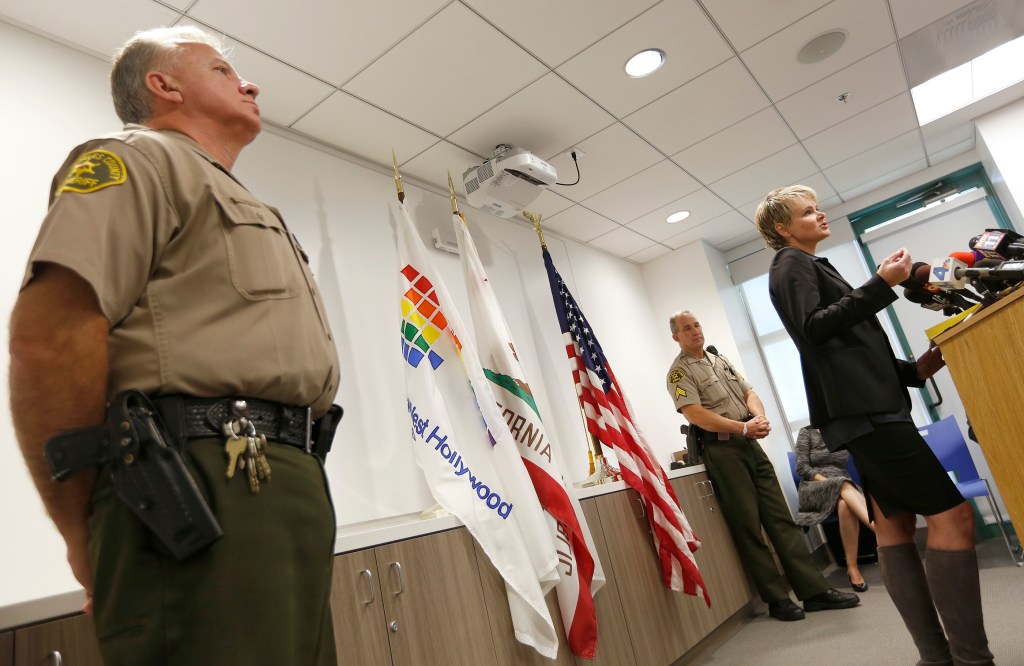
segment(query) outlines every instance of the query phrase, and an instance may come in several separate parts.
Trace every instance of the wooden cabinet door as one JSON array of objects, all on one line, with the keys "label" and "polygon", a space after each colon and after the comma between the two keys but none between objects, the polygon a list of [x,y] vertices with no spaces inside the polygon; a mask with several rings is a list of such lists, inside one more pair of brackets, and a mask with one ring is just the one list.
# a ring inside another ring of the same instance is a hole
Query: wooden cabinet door
[{"label": "wooden cabinet door", "polygon": [[595,555],[601,562],[607,582],[594,596],[598,625],[598,639],[597,656],[595,660],[576,659],[577,666],[632,666],[636,664],[630,637],[620,599],[617,578],[622,575],[616,571],[612,562],[606,537],[595,498],[581,500],[580,504],[592,535],[596,551]]},{"label": "wooden cabinet door", "polygon": [[14,635],[13,631],[9,631],[0,633],[0,666],[13,666],[14,662]]},{"label": "wooden cabinet door", "polygon": [[610,561],[614,569],[620,599],[637,664],[652,665],[670,664],[708,633],[702,626],[695,598],[667,589],[662,583],[659,560],[649,532],[649,526],[635,491],[627,490],[597,497],[596,502],[607,543]]},{"label": "wooden cabinet door", "polygon": [[521,666],[559,664],[565,666],[573,666],[574,658],[566,643],[564,631],[555,591],[551,590],[546,597],[547,607],[552,619],[559,642],[558,652],[554,661],[540,655],[535,649],[520,642],[515,638],[511,615],[509,608],[505,582],[480,546],[475,543],[475,549],[496,659],[495,666]]},{"label": "wooden cabinet door", "polygon": [[694,555],[711,596],[713,616],[716,626],[728,618],[751,599],[752,593],[748,577],[744,569],[714,493],[714,489],[705,472],[672,479],[672,484],[692,528],[703,544]]},{"label": "wooden cabinet door", "polygon": [[53,653],[59,652],[63,666],[102,666],[102,660],[92,618],[86,615],[76,615],[68,618],[20,629],[15,632],[15,666],[37,666],[56,663]]},{"label": "wooden cabinet door", "polygon": [[375,548],[393,662],[397,666],[476,666],[495,663],[495,653],[472,538],[464,527]]},{"label": "wooden cabinet door", "polygon": [[339,666],[390,666],[392,662],[383,604],[381,584],[373,548],[336,556],[334,562],[331,601],[335,637]]}]

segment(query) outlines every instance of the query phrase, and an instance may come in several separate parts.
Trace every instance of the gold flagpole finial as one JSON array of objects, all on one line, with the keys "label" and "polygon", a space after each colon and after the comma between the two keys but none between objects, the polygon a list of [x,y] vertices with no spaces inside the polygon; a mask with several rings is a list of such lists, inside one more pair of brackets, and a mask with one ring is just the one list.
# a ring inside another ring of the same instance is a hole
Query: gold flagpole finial
[{"label": "gold flagpole finial", "polygon": [[396,158],[395,152],[393,149],[392,153],[394,173],[394,179],[398,198],[400,203],[404,203],[405,194],[403,187],[402,180]]},{"label": "gold flagpole finial", "polygon": [[546,248],[546,244],[541,226],[541,222],[542,214],[524,210],[522,214],[526,219],[532,223],[535,231],[539,238],[542,248]]},{"label": "gold flagpole finial", "polygon": [[459,210],[453,183],[453,181],[449,170],[447,173],[448,183],[452,213],[458,215],[461,217],[463,216]]}]

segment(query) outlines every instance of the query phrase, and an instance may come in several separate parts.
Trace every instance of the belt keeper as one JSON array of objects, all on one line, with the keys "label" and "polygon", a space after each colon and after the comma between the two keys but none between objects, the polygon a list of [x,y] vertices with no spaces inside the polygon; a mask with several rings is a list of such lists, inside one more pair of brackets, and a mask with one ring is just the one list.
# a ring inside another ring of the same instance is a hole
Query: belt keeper
[{"label": "belt keeper", "polygon": [[307,406],[306,409],[305,444],[305,451],[307,454],[312,452],[312,426],[311,407]]}]

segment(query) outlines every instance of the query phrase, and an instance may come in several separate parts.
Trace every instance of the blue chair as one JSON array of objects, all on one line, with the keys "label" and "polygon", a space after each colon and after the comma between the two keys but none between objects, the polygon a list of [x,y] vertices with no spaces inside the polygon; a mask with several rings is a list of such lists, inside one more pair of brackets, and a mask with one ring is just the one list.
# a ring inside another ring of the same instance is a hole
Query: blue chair
[{"label": "blue chair", "polygon": [[947,472],[953,472],[956,486],[965,499],[970,499],[985,496],[997,521],[997,526],[1016,565],[1023,566],[1024,562],[1017,559],[1021,547],[1014,547],[1005,528],[1003,515],[995,501],[988,480],[980,477],[964,438],[955,419],[952,415],[918,429],[925,440]]}]

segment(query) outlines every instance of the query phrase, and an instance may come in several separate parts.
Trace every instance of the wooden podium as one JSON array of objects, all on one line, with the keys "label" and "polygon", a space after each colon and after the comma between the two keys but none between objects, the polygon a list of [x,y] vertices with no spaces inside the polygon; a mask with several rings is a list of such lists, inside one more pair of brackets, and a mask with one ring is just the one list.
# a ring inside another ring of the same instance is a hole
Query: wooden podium
[{"label": "wooden podium", "polygon": [[940,348],[985,457],[1019,538],[1024,527],[1024,287],[977,312],[957,325],[935,336],[934,340]]}]

